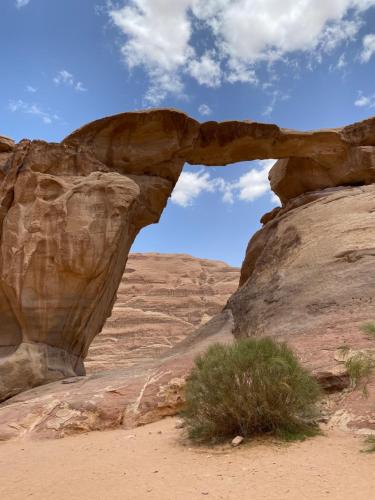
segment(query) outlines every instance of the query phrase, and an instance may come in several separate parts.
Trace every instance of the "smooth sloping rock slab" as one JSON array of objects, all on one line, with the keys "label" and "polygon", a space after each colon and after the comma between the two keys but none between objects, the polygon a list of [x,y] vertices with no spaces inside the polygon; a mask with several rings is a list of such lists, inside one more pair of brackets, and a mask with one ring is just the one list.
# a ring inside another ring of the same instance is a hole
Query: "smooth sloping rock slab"
[{"label": "smooth sloping rock slab", "polygon": [[[169,355],[158,360],[150,360],[137,367],[97,373],[87,377],[76,377],[45,385],[25,392],[0,405],[0,440],[23,438],[59,438],[83,432],[116,428],[129,429],[158,420],[166,416],[176,415],[184,406],[183,386],[197,355],[205,351],[208,346],[216,342],[229,343],[233,341],[233,321],[230,311],[224,311],[175,348]],[[311,370],[317,379],[331,396],[327,402],[330,425],[353,431],[364,432],[375,428],[375,377],[368,385],[369,396],[365,398],[361,389],[336,393],[348,387],[349,381],[342,364],[334,361],[338,337],[321,334],[316,338],[294,335],[289,343],[297,353],[302,363]],[[367,345],[366,340],[359,336],[355,338],[353,331],[343,331],[339,341],[344,341],[346,335],[350,335],[355,345],[361,348]]]},{"label": "smooth sloping rock slab", "polygon": [[142,363],[142,366],[104,372],[85,377],[77,377],[49,384],[24,392],[0,405],[0,440],[22,437],[49,438],[59,438],[67,435],[94,430],[101,430],[118,427],[130,428],[160,419],[165,416],[174,415],[183,407],[183,387],[185,379],[193,365],[195,357],[214,342],[233,342],[232,330],[233,324],[230,312],[224,312],[214,318],[196,333],[174,348],[167,357]]}]

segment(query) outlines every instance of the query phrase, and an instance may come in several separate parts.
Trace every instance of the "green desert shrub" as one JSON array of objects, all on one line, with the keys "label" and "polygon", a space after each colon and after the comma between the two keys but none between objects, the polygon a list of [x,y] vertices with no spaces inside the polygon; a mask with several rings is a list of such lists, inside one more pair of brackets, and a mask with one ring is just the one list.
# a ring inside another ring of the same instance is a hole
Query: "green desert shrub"
[{"label": "green desert shrub", "polygon": [[375,435],[371,435],[367,437],[365,441],[366,447],[363,451],[367,453],[375,453]]},{"label": "green desert shrub", "polygon": [[351,382],[353,388],[357,387],[362,382],[363,390],[364,394],[367,394],[367,387],[372,370],[373,370],[374,362],[371,356],[360,352],[349,358],[345,363],[345,366],[349,375]]},{"label": "green desert shrub", "polygon": [[373,322],[367,322],[360,326],[362,332],[369,338],[375,340],[375,323]]},{"label": "green desert shrub", "polygon": [[210,347],[205,354],[197,358],[194,367],[185,387],[186,401],[186,409],[183,415],[189,435],[193,440],[211,442],[239,434],[245,437],[267,433],[286,439],[296,439],[317,433],[317,428],[311,423],[316,403],[320,395],[319,385],[300,364],[294,354],[285,343],[278,343],[268,338],[240,340],[231,345],[216,344]]}]

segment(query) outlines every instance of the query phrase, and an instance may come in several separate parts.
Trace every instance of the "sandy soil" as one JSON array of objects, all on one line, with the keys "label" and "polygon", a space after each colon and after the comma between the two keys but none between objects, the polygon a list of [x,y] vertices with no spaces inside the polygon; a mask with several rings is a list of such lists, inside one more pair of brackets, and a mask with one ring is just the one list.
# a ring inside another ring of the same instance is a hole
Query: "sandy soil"
[{"label": "sandy soil", "polygon": [[362,440],[349,435],[331,433],[299,443],[280,445],[270,442],[249,443],[235,449],[227,446],[213,449],[192,447],[182,436],[183,431],[175,429],[175,419],[168,419],[131,431],[120,430],[82,435],[55,441],[20,441],[0,444],[0,499],[5,500],[21,500],[32,498],[39,500],[176,500],[209,498],[231,500],[251,499],[280,500],[288,499],[303,500],[335,499],[368,500],[374,498],[375,484],[375,455],[361,453]]}]

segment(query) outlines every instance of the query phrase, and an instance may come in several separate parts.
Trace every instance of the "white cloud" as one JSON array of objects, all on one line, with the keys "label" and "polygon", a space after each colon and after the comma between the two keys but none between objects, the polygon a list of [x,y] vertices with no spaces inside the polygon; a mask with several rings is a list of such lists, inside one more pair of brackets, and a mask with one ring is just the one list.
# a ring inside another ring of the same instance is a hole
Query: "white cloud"
[{"label": "white cloud", "polygon": [[215,54],[207,51],[202,56],[200,59],[195,59],[190,62],[189,68],[189,72],[192,77],[195,78],[200,85],[204,85],[208,87],[216,87],[220,86],[221,82],[222,74],[219,61],[214,61]]},{"label": "white cloud", "polygon": [[86,92],[87,90],[88,89],[84,87],[82,83],[83,82],[78,81],[75,85],[75,90],[82,92]]},{"label": "white cloud", "polygon": [[171,198],[172,202],[181,206],[186,207],[192,205],[193,201],[203,192],[213,192],[217,190],[218,184],[218,179],[212,179],[209,172],[197,171],[199,172],[182,172],[180,177],[172,193]]},{"label": "white cloud", "polygon": [[57,85],[64,85],[69,86],[73,88],[77,91],[84,92],[88,90],[84,87],[82,82],[78,81],[76,81],[74,75],[67,71],[68,70],[62,69],[64,70],[59,71],[57,75],[53,78],[54,83]]},{"label": "white cloud", "polygon": [[230,83],[235,83],[237,82],[255,84],[255,86],[258,82],[258,79],[255,70],[248,67],[243,63],[237,60],[233,59],[228,61],[228,72],[226,76],[226,80]]},{"label": "white cloud", "polygon": [[165,73],[157,69],[153,70],[155,71],[150,72],[150,77],[152,81],[146,94],[145,97],[146,102],[152,105],[157,105],[166,98],[168,94],[173,94],[182,98],[183,94],[183,84],[178,75],[171,73]]},{"label": "white cloud", "polygon": [[[256,84],[258,80],[256,69],[258,64],[284,60],[302,53],[307,54],[320,62],[325,54],[330,53],[339,46],[354,39],[362,25],[362,14],[369,8],[375,5],[375,0],[243,0],[129,0],[124,7],[110,7],[110,17],[125,37],[121,50],[125,62],[129,68],[143,67],[149,75],[150,87],[146,99],[154,105],[170,94],[184,95],[184,77],[189,74],[201,85],[216,87],[226,82],[233,83],[238,82]],[[364,58],[370,58],[372,53],[372,39],[365,37],[364,42]],[[200,37],[191,37],[196,30],[204,33],[205,49],[194,42]]]},{"label": "white cloud", "polygon": [[65,70],[61,70],[53,80],[57,85],[64,84],[72,86],[74,83],[74,79],[72,74]]},{"label": "white cloud", "polygon": [[180,177],[171,196],[172,202],[183,207],[191,206],[196,198],[201,194],[205,192],[221,194],[223,203],[232,204],[237,200],[251,202],[267,194],[270,194],[270,202],[274,204],[280,204],[278,197],[271,191],[268,176],[269,171],[275,163],[275,160],[261,160],[256,162],[257,167],[251,169],[236,180],[232,182],[227,182],[222,177],[212,178],[209,170],[194,172],[182,172]]},{"label": "white cloud", "polygon": [[126,35],[127,39],[121,50],[124,60],[130,69],[139,66],[145,67],[149,75],[150,81],[150,88],[145,99],[152,104],[156,104],[161,101],[170,93],[179,95],[184,90],[177,71],[186,64],[192,52],[189,42],[192,30],[190,21],[187,16],[187,10],[192,0],[130,0],[129,4],[119,9],[110,10],[110,15],[115,25]]},{"label": "white cloud", "polygon": [[337,70],[341,70],[345,68],[347,66],[347,62],[345,53],[342,53],[339,58],[335,67]]},{"label": "white cloud", "polygon": [[201,104],[198,109],[199,113],[203,116],[207,116],[213,113],[210,107],[206,104]]},{"label": "white cloud", "polygon": [[26,88],[27,91],[31,93],[36,93],[38,89],[30,85],[27,85]]},{"label": "white cloud", "polygon": [[375,94],[373,94],[368,96],[364,95],[361,91],[358,94],[358,98],[354,101],[355,106],[359,107],[363,107],[374,108],[375,106]]},{"label": "white cloud", "polygon": [[19,9],[23,7],[28,5],[30,2],[30,0],[16,0],[16,7]]},{"label": "white cloud", "polygon": [[251,168],[248,172],[244,174],[236,181],[230,184],[226,184],[224,187],[224,194],[223,201],[230,203],[234,202],[235,197],[243,201],[253,201],[269,193],[271,196],[271,202],[279,202],[278,198],[271,192],[268,176],[269,171],[275,163],[275,160],[272,159],[268,160],[261,160],[257,162],[259,168]]},{"label": "white cloud", "polygon": [[375,53],[375,34],[369,34],[364,37],[362,42],[363,44],[363,49],[360,56],[360,59],[362,63],[367,63]]},{"label": "white cloud", "polygon": [[27,114],[33,115],[38,117],[46,124],[50,124],[54,121],[60,120],[59,119],[58,115],[49,113],[42,110],[39,106],[35,104],[30,104],[20,99],[15,101],[9,101],[8,108],[13,113],[17,112],[21,112]]}]

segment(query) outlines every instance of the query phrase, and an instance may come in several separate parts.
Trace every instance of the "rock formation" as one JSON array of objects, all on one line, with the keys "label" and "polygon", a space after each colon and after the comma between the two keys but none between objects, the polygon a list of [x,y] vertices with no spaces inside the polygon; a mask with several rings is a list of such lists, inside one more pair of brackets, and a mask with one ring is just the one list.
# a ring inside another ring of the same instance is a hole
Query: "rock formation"
[{"label": "rock formation", "polygon": [[[267,302],[280,305],[279,312],[301,322],[300,307],[309,318],[323,316],[325,311],[343,311],[352,295],[352,308],[362,312],[357,317],[366,315],[370,306],[358,306],[357,302],[369,299],[371,292],[363,295],[358,290],[361,278],[352,280],[351,267],[344,264],[355,260],[370,284],[371,266],[367,265],[374,249],[369,236],[373,222],[370,196],[375,177],[375,118],[340,129],[304,132],[282,129],[275,125],[247,122],[199,123],[176,110],[155,110],[122,114],[93,122],[70,135],[60,144],[50,144],[40,141],[22,141],[16,145],[8,139],[0,138],[1,206],[0,316],[3,325],[0,335],[0,401],[28,388],[49,381],[84,373],[83,361],[94,338],[101,330],[112,309],[132,242],[141,227],[157,222],[185,162],[192,164],[221,165],[239,161],[266,158],[280,158],[270,173],[271,187],[283,202],[283,208],[264,219],[265,227],[248,249],[242,273],[241,288],[228,305],[233,310],[236,332],[241,334],[266,333],[271,320],[261,318]],[[350,224],[351,236],[346,236],[346,225],[336,220],[340,209]],[[333,288],[337,276],[348,287],[345,293]],[[360,204],[359,211],[349,215],[350,199]],[[341,251],[333,241],[343,236],[346,243]],[[326,189],[359,186],[331,193]],[[301,293],[301,286],[311,279],[311,286]],[[253,310],[257,330],[250,330]],[[288,320],[280,318],[278,322],[287,329]],[[255,296],[253,282],[259,287],[259,298]],[[285,299],[279,296],[289,292],[287,308]],[[326,218],[319,224],[313,217]],[[321,325],[319,318],[311,324]]]},{"label": "rock formation", "polygon": [[230,299],[228,305],[234,315],[236,336],[265,335],[278,335],[289,339],[300,335],[313,342],[307,350],[311,356],[319,344],[328,348],[328,343],[340,332],[346,333],[341,340],[353,341],[352,327],[375,318],[375,285],[374,281],[375,243],[375,184],[366,186],[329,188],[299,196],[265,217],[266,223],[252,238],[248,246],[241,272],[240,287]]},{"label": "rock formation", "polygon": [[185,161],[177,155],[190,139],[188,126],[190,121],[184,114],[168,112],[123,115],[82,129],[60,144],[50,144],[40,141],[21,141],[1,163],[3,179],[0,190],[1,208],[0,318],[2,325],[0,336],[0,400],[41,383],[84,373],[83,360],[93,339],[100,331],[113,306],[131,244],[141,228],[158,220]]},{"label": "rock formation", "polygon": [[238,288],[239,269],[231,267],[222,262],[195,258],[188,255],[151,253],[145,254],[131,253],[117,293],[117,300],[113,308],[111,317],[107,321],[101,333],[94,339],[84,364],[88,373],[143,364],[150,358],[155,358],[159,355],[170,350],[213,316],[221,311],[230,295]]}]

